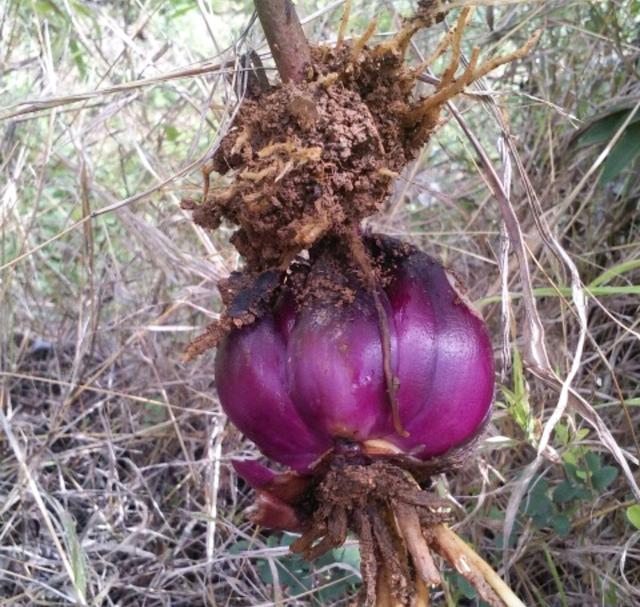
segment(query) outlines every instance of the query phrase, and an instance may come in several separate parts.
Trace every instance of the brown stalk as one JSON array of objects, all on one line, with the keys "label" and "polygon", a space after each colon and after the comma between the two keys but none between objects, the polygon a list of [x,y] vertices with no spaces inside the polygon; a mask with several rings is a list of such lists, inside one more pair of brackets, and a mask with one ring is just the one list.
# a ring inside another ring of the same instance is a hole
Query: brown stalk
[{"label": "brown stalk", "polygon": [[492,568],[474,550],[446,525],[440,524],[428,529],[431,537],[430,546],[452,565],[464,577],[474,586],[484,600],[494,607],[525,607],[522,602]]},{"label": "brown stalk", "polygon": [[349,19],[351,10],[351,0],[346,0],[343,9],[343,13],[339,27],[339,29],[336,46],[336,50],[340,49],[342,45],[344,40]]},{"label": "brown stalk", "polygon": [[279,73],[283,82],[300,82],[305,79],[311,63],[311,57],[310,48],[294,7],[292,0],[255,0],[256,10]]}]

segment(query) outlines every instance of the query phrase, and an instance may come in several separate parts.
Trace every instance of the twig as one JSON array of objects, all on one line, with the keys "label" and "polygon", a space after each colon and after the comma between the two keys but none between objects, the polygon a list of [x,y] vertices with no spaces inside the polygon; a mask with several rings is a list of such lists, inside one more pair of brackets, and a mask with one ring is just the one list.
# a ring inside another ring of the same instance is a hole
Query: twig
[{"label": "twig", "polygon": [[489,565],[465,542],[447,526],[441,524],[428,529],[433,540],[429,543],[436,551],[454,566],[457,571],[472,583],[487,602],[492,605],[500,605],[490,596],[494,595],[507,607],[525,607],[524,603],[517,597],[509,587]]},{"label": "twig", "polygon": [[304,80],[308,69],[311,63],[311,55],[309,46],[293,4],[290,0],[255,0],[256,10],[281,78],[283,82],[300,82]]}]

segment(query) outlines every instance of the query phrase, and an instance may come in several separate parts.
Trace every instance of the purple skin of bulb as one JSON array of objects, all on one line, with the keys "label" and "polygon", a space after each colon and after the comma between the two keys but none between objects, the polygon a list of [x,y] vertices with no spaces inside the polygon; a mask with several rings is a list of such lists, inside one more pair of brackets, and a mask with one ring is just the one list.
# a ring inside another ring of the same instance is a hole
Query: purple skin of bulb
[{"label": "purple skin of bulb", "polygon": [[382,347],[377,315],[371,295],[361,286],[352,305],[336,306],[309,305],[297,311],[290,297],[253,324],[232,332],[219,346],[216,361],[216,381],[221,403],[232,422],[258,446],[266,456],[304,474],[342,438],[359,442],[380,438],[407,454],[423,460],[442,455],[468,442],[477,434],[490,412],[494,386],[493,352],[485,324],[453,288],[449,276],[439,263],[416,249],[394,265],[393,278],[379,295],[389,322],[392,372],[399,381],[397,397],[401,422],[409,436],[400,436],[394,429],[384,378]]},{"label": "purple skin of bulb", "polygon": [[465,302],[452,286],[449,277],[442,266],[424,254],[416,253],[403,263],[387,292],[393,312],[393,324],[398,340],[398,366],[395,372],[400,381],[398,396],[401,420],[410,437],[404,438],[393,431],[386,435],[385,439],[422,460],[445,453],[464,444],[476,435],[490,411],[494,388],[494,369],[491,342],[483,320]]},{"label": "purple skin of bulb", "polygon": [[[290,394],[302,418],[310,425],[331,436],[360,441],[383,436],[393,427],[387,400],[382,364],[382,351],[378,321],[372,297],[361,289],[352,305],[337,307],[312,307],[299,315],[288,343]],[[392,361],[394,357],[395,334],[391,333]]]},{"label": "purple skin of bulb", "polygon": [[306,470],[323,453],[331,448],[331,438],[327,435],[322,436],[302,420],[290,398],[287,387],[287,360],[286,343],[278,331],[272,316],[265,316],[250,326],[231,333],[219,345],[215,368],[217,389],[223,407],[233,423],[258,446],[266,456],[299,471]]}]

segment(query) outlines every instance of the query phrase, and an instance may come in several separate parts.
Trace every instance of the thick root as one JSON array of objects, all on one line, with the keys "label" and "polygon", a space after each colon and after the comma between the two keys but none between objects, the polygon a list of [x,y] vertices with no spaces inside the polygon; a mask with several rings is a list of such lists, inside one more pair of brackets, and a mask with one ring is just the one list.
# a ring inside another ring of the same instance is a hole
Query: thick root
[{"label": "thick root", "polygon": [[441,582],[441,577],[433,559],[426,541],[423,535],[416,507],[405,503],[399,502],[394,507],[397,522],[406,545],[412,557],[413,564],[417,573],[424,582],[429,586],[433,587],[438,586]]},{"label": "thick root", "polygon": [[482,598],[493,607],[525,607],[524,603],[520,600],[498,575],[475,551],[450,529],[444,525],[437,525],[428,530],[431,540],[431,546],[462,575],[474,586]]}]

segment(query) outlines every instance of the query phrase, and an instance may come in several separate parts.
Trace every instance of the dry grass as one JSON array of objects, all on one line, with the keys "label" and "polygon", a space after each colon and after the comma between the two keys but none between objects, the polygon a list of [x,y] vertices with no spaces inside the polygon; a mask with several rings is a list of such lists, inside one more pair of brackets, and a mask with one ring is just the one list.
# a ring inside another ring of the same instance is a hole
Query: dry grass
[{"label": "dry grass", "polygon": [[[258,27],[249,28],[249,2],[186,0],[104,3],[81,0],[8,0],[0,6],[0,426],[0,605],[344,605],[357,578],[352,548],[309,570],[287,557],[286,542],[249,526],[242,513],[252,496],[228,466],[232,458],[256,453],[226,421],[215,396],[211,355],[183,366],[182,348],[216,314],[216,282],[239,263],[224,230],[212,235],[195,227],[177,203],[201,187],[198,167],[234,115],[242,76],[233,68],[236,55],[251,46],[266,54]],[[462,533],[507,576],[516,592],[530,605],[629,605],[640,604],[640,533],[625,517],[637,496],[623,466],[637,481],[640,431],[640,267],[640,166],[626,163],[633,146],[615,162],[622,170],[607,181],[600,176],[637,114],[611,126],[601,144],[579,146],[593,119],[623,109],[639,111],[640,6],[636,0],[587,4],[558,1],[479,7],[466,40],[488,51],[512,51],[541,26],[545,33],[531,57],[502,69],[457,102],[443,128],[399,182],[386,213],[372,223],[381,229],[408,237],[441,257],[463,277],[493,328],[501,382],[494,421],[478,456],[459,477],[439,480],[440,488],[455,497]],[[380,32],[392,31],[409,2],[354,2],[348,34],[362,32],[376,13]],[[336,40],[341,2],[299,1],[313,39]],[[453,574],[434,604],[476,604]],[[440,33],[427,32],[416,41],[413,60],[432,51]],[[583,309],[579,283],[571,293],[571,259],[590,295]],[[511,548],[503,549],[502,533],[513,525]],[[545,343],[550,366],[534,359]],[[535,340],[536,313],[546,338]]]}]

